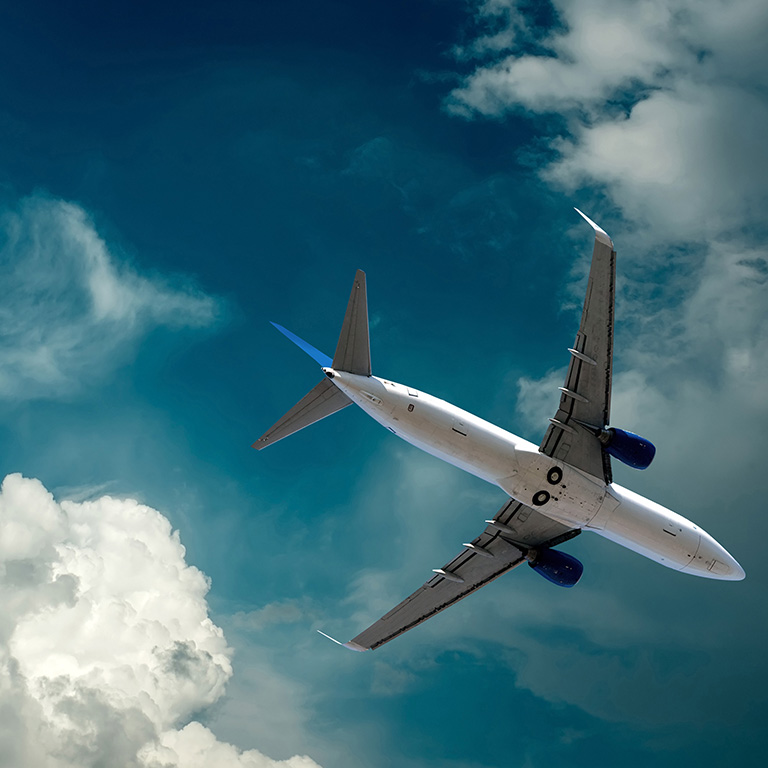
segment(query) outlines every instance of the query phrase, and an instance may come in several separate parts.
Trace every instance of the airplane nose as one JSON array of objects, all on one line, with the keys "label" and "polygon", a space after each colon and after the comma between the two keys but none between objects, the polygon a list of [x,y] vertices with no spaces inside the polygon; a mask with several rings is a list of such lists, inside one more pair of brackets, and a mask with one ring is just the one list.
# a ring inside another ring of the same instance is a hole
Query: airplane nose
[{"label": "airplane nose", "polygon": [[735,559],[726,552],[720,554],[708,564],[708,570],[714,578],[725,580],[731,580],[736,581],[745,579],[745,571]]},{"label": "airplane nose", "polygon": [[698,575],[713,579],[735,581],[743,580],[746,574],[742,567],[730,553],[709,535],[702,531],[700,546],[696,558]]},{"label": "airplane nose", "polygon": [[[723,554],[727,556],[727,560],[725,563],[725,568],[728,572],[720,577],[727,580],[738,581],[745,579],[746,574],[742,566],[728,553],[723,550]],[[721,562],[719,559],[718,564]]]}]

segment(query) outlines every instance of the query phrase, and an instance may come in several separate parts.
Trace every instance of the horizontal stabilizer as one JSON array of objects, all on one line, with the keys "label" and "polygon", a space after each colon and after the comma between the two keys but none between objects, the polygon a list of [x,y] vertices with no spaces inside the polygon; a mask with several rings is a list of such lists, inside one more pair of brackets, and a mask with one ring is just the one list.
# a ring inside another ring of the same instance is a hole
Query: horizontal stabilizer
[{"label": "horizontal stabilizer", "polygon": [[350,405],[352,401],[327,378],[313,388],[309,393],[252,445],[255,449],[260,450],[320,420]]},{"label": "horizontal stabilizer", "polygon": [[332,367],[336,370],[367,376],[371,376],[371,368],[367,303],[365,272],[358,270],[356,274],[339,339],[333,360]]}]

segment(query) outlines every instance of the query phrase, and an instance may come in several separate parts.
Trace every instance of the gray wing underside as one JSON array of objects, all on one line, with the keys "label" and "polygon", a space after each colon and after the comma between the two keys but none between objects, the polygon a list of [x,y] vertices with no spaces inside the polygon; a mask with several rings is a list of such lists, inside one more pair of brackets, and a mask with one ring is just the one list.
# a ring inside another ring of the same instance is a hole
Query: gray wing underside
[{"label": "gray wing underside", "polygon": [[345,645],[355,650],[372,650],[402,634],[467,596],[525,561],[524,550],[541,546],[551,546],[574,536],[579,532],[552,520],[531,508],[511,499],[499,511],[493,521],[509,529],[503,531],[489,524],[483,533],[468,546],[421,587],[380,619]]},{"label": "gray wing underside", "polygon": [[585,216],[581,214],[595,229],[596,235],[586,295],[580,325],[571,354],[571,358],[558,409],[540,446],[540,452],[560,460],[608,483],[612,480],[610,458],[593,432],[583,427],[579,422],[603,429],[609,424],[611,395],[616,254],[612,242],[606,233]]},{"label": "gray wing underside", "polygon": [[323,379],[298,403],[254,443],[253,447],[260,450],[350,405],[352,401],[328,379]]}]

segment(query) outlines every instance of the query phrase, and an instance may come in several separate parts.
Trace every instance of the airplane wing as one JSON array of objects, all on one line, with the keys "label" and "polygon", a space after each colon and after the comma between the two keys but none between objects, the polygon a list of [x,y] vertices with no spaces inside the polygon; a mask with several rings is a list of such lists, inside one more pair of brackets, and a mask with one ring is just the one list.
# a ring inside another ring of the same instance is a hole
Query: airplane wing
[{"label": "airplane wing", "polygon": [[593,432],[581,424],[601,429],[609,425],[611,392],[616,254],[610,237],[598,226],[582,213],[575,209],[595,229],[595,241],[585,300],[580,325],[573,348],[569,350],[571,358],[558,409],[538,450],[544,454],[560,460],[608,483],[612,480],[610,458]]},{"label": "airplane wing", "polygon": [[527,548],[553,546],[578,534],[579,529],[571,529],[510,498],[478,538],[464,545],[465,549],[456,557],[440,569],[435,569],[435,575],[415,592],[344,646],[357,651],[372,650],[400,635],[462,599],[479,588],[526,561]]}]

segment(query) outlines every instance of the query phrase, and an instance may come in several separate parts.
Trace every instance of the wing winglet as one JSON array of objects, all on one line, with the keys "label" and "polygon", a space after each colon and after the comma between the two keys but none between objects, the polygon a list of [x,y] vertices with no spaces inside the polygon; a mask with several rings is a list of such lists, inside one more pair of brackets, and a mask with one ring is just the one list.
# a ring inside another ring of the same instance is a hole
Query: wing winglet
[{"label": "wing winglet", "polygon": [[595,232],[596,239],[609,246],[613,249],[613,242],[608,234],[600,227],[580,210],[576,208],[573,209],[592,227]]},{"label": "wing winglet", "polygon": [[320,630],[317,630],[318,633],[335,643],[343,647],[353,651],[362,652],[366,651],[371,649],[362,647],[358,644],[351,641],[346,643],[342,643],[329,635],[325,633]]}]

